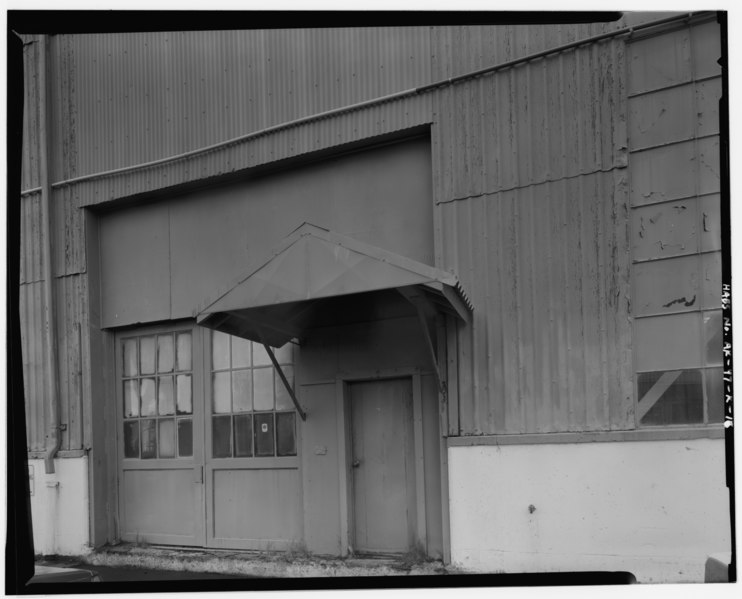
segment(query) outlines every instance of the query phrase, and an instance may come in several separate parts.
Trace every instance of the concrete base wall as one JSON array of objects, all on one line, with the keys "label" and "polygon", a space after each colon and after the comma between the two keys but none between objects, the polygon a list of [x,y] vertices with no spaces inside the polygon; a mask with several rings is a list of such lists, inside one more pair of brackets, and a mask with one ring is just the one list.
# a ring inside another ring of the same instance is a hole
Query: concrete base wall
[{"label": "concrete base wall", "polygon": [[456,567],[473,572],[538,572],[604,570],[633,572],[639,582],[703,582],[705,558],[710,554],[731,549],[728,491],[724,479],[724,441],[703,439],[682,441],[621,442],[488,446],[459,446],[449,448],[449,466],[452,562]]},{"label": "concrete base wall", "polygon": [[44,459],[32,459],[28,461],[30,480],[32,521],[35,553],[43,555],[81,555],[90,551],[89,540],[88,457],[55,459],[55,474],[45,474]]}]

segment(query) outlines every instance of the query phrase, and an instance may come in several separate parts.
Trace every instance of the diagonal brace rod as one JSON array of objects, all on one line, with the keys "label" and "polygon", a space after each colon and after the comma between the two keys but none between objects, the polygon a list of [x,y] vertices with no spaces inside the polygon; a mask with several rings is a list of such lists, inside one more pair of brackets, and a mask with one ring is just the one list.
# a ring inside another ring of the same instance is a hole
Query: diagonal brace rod
[{"label": "diagonal brace rod", "polygon": [[273,352],[271,347],[265,343],[262,344],[272,362],[293,402],[296,409],[303,421],[306,421],[306,414],[300,405],[291,386],[288,381]]}]

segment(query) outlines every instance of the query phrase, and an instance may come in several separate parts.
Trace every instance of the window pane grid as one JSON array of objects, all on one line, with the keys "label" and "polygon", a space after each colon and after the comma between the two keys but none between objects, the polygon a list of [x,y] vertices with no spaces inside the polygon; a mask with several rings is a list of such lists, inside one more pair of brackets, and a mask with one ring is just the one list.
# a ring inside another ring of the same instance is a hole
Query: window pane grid
[{"label": "window pane grid", "polygon": [[[212,400],[212,457],[258,457],[296,455],[296,421],[292,403],[285,388],[264,347],[260,344],[218,332],[212,334],[211,396]],[[293,348],[289,345],[274,351],[289,381],[293,386]]]},{"label": "window pane grid", "polygon": [[121,342],[123,361],[121,381],[123,392],[123,406],[124,458],[143,459],[171,459],[179,457],[193,457],[191,381],[191,331],[172,332],[125,338]]}]

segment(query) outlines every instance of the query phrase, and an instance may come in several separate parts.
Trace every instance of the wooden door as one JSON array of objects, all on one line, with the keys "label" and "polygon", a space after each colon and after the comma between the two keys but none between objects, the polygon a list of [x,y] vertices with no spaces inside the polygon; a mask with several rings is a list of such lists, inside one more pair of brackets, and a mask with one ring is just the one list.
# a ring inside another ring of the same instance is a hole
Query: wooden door
[{"label": "wooden door", "polygon": [[119,495],[120,536],[123,541],[186,545],[204,545],[204,521],[202,428],[203,422],[200,369],[196,366],[200,359],[200,331],[186,324],[182,327],[153,328],[118,334],[116,340],[117,433],[119,456]]},{"label": "wooden door", "polygon": [[353,383],[349,384],[351,413],[353,508],[353,548],[356,553],[404,553],[411,549],[414,535],[415,507],[414,443],[412,425],[412,381],[407,378]]}]

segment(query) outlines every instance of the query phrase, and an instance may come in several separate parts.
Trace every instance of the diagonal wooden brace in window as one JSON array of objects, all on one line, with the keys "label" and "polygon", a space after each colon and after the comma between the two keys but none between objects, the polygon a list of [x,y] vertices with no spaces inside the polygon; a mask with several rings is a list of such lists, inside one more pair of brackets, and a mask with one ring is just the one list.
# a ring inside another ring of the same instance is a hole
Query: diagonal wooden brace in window
[{"label": "diagonal wooden brace in window", "polygon": [[306,413],[301,407],[290,384],[276,358],[270,346],[263,342],[263,345],[278,374],[291,398],[294,405],[302,420],[306,422]]}]

